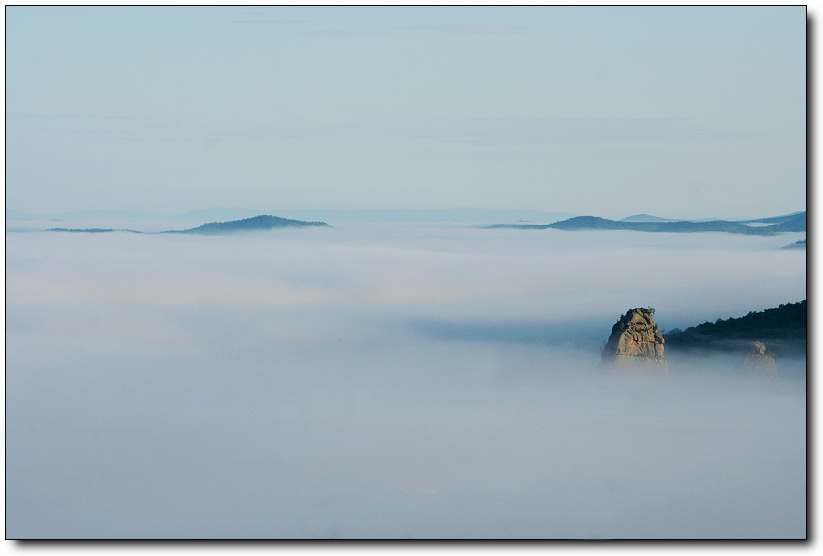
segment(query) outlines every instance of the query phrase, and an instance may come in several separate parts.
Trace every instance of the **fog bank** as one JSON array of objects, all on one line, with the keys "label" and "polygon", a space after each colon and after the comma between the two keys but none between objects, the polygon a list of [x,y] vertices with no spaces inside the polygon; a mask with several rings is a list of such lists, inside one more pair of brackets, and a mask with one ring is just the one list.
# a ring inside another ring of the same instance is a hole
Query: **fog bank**
[{"label": "fog bank", "polygon": [[667,374],[609,373],[599,366],[599,351],[617,317],[630,306],[654,306],[661,328],[683,327],[805,298],[805,253],[778,249],[798,234],[775,237],[501,230],[408,223],[214,237],[9,233],[7,243],[7,533],[9,537],[426,538],[802,537],[805,533],[805,361],[781,361],[778,379],[746,376],[735,358],[673,359]]}]

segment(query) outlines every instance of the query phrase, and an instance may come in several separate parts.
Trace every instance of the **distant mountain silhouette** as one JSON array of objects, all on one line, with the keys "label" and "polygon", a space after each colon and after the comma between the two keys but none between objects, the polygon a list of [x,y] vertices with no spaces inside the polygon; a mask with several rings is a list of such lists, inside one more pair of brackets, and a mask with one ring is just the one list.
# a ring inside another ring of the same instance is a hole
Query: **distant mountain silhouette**
[{"label": "distant mountain silhouette", "polygon": [[805,218],[806,214],[804,210],[796,212],[778,216],[747,220],[739,221],[743,223],[779,224],[789,222],[798,222],[802,219],[805,224]]},{"label": "distant mountain silhouette", "polygon": [[776,231],[785,232],[806,232],[806,211],[780,217],[774,217],[781,219],[770,226],[768,226]]},{"label": "distant mountain silhouette", "polygon": [[668,219],[645,213],[631,215],[621,220],[623,222],[669,222],[674,220]]},{"label": "distant mountain silhouette", "polygon": [[551,224],[551,228],[566,230],[593,229],[626,230],[653,232],[687,233],[696,232],[722,232],[755,235],[770,235],[774,233],[769,226],[754,227],[734,222],[721,220],[704,222],[678,221],[668,222],[626,222],[610,220],[591,216],[582,216]]},{"label": "distant mountain silhouette", "polygon": [[327,223],[319,221],[306,221],[283,218],[270,215],[260,215],[252,217],[233,221],[207,223],[193,228],[178,230],[170,230],[158,232],[142,232],[137,230],[127,229],[101,228],[50,228],[46,231],[55,232],[86,233],[100,233],[119,232],[142,233],[218,235],[237,232],[269,230],[279,228],[329,227]]},{"label": "distant mountain silhouette", "polygon": [[[753,221],[732,221],[726,220],[692,221],[681,220],[631,221],[623,220],[619,221],[593,216],[579,216],[549,224],[502,224],[485,226],[489,228],[537,229],[582,230],[627,230],[631,231],[677,233],[720,232],[750,235],[771,235],[783,232],[806,231],[806,212],[797,213]],[[761,224],[757,226],[747,224],[746,222]],[[639,216],[653,216],[651,215],[635,215]]]},{"label": "distant mountain silhouette", "polygon": [[771,350],[778,354],[792,353],[797,354],[805,351],[807,322],[806,299],[796,303],[782,304],[777,307],[757,312],[750,312],[745,316],[737,318],[719,319],[713,323],[707,322],[684,330],[674,329],[664,333],[667,350],[693,350],[748,351],[753,341],[765,341]]},{"label": "distant mountain silhouette", "polygon": [[207,235],[249,231],[255,231],[268,230],[278,228],[301,227],[329,227],[327,223],[319,221],[306,221],[283,218],[270,215],[259,215],[252,217],[243,219],[224,222],[216,222],[204,224],[190,229],[165,231],[161,233],[202,234]]}]

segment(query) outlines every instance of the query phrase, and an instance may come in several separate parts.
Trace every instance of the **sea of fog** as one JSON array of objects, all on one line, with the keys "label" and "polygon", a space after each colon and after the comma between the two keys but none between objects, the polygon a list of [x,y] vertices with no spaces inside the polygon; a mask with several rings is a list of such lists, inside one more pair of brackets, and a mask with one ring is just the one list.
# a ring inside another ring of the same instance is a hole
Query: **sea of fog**
[{"label": "sea of fog", "polygon": [[683,327],[806,298],[805,251],[779,249],[803,236],[752,237],[723,234],[666,234],[501,230],[420,222],[359,224],[222,237],[18,232],[7,233],[6,348],[7,536],[12,538],[167,537],[248,538],[712,538],[803,537],[805,533],[805,360],[780,360],[780,377],[770,379],[742,374],[736,358],[673,359],[666,373],[614,373],[599,367],[600,349],[619,315],[634,306],[653,306],[661,328]]}]

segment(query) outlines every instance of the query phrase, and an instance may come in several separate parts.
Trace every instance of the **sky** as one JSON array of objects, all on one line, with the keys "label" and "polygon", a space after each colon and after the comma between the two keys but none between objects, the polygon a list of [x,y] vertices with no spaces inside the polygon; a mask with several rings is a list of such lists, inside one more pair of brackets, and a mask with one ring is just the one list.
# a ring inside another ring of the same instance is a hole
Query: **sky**
[{"label": "sky", "polygon": [[803,7],[644,8],[430,8],[8,7],[6,13],[7,209],[34,212],[97,210],[182,211],[222,207],[264,208],[268,210],[453,208],[532,209],[616,217],[644,211],[670,217],[747,217],[805,210],[805,11]]}]

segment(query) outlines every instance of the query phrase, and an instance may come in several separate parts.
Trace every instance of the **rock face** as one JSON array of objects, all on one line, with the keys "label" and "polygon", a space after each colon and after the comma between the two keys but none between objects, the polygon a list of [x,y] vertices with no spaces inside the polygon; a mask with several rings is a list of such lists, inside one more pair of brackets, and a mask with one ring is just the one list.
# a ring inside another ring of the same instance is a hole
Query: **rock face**
[{"label": "rock face", "polygon": [[766,344],[760,341],[753,341],[751,350],[746,356],[744,362],[744,366],[747,370],[767,374],[774,374],[778,371],[775,359],[767,350]]},{"label": "rock face", "polygon": [[620,365],[649,364],[660,366],[665,366],[664,346],[665,341],[654,320],[654,308],[635,308],[627,311],[615,324],[612,329],[611,334],[603,350],[602,355],[604,363]]}]

